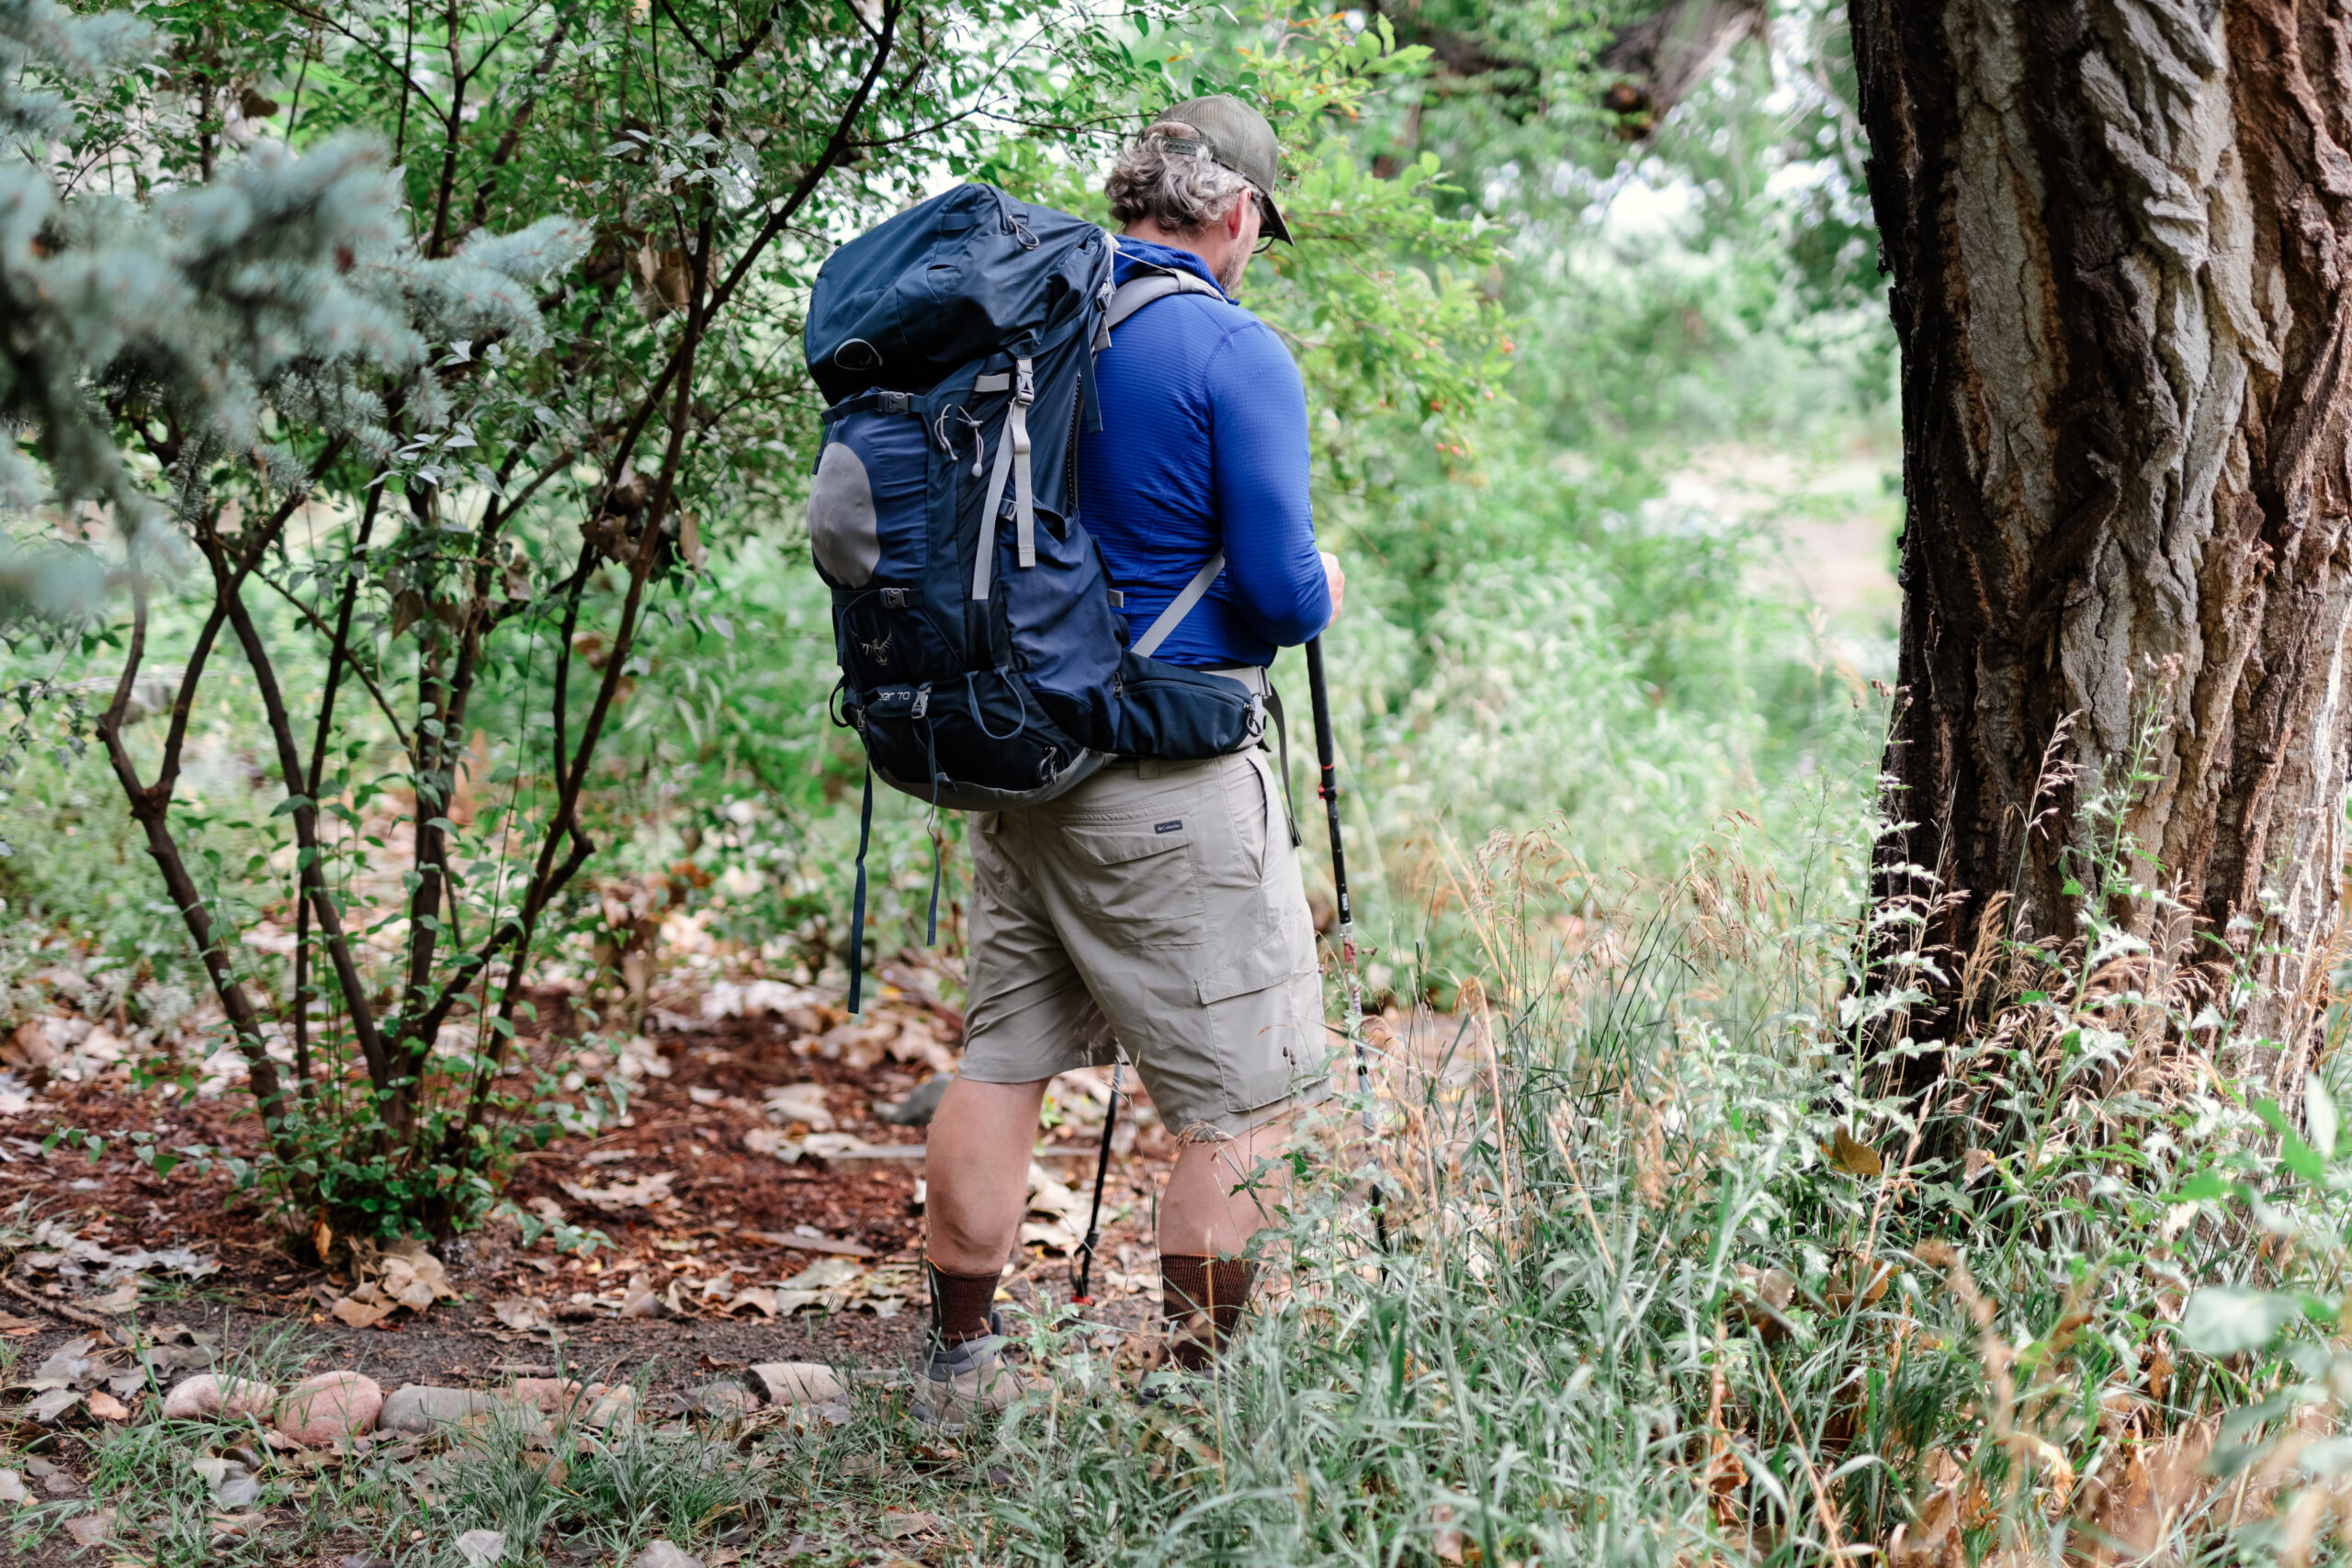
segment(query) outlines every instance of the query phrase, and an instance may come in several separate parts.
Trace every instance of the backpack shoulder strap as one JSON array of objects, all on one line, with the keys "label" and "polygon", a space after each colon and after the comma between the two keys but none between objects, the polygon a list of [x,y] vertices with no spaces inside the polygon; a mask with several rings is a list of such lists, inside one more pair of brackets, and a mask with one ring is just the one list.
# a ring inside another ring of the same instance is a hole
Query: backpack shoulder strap
[{"label": "backpack shoulder strap", "polygon": [[1131,277],[1114,291],[1104,321],[1105,333],[1150,303],[1176,293],[1204,294],[1223,301],[1227,297],[1215,286],[1190,273],[1174,269],[1156,269]]}]

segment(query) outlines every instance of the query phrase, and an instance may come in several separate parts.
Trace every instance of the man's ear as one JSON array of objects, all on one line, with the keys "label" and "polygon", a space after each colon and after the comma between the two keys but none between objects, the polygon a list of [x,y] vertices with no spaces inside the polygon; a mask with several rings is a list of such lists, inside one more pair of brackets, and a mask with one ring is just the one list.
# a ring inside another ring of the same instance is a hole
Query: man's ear
[{"label": "man's ear", "polygon": [[1250,192],[1246,189],[1229,204],[1224,221],[1228,241],[1238,241],[1244,226],[1248,210],[1253,199]]}]

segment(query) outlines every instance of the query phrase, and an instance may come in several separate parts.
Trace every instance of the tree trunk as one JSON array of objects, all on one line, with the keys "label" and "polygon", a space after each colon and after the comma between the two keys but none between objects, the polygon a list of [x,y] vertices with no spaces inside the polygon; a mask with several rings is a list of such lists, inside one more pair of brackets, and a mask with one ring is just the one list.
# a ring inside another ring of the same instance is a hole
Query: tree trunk
[{"label": "tree trunk", "polygon": [[[2009,929],[2063,943],[2082,934],[2094,792],[2123,782],[2142,744],[2146,775],[2127,815],[2142,882],[2170,889],[2187,908],[2185,953],[2205,996],[2228,1007],[2225,979],[2236,968],[2265,985],[2240,1033],[2268,1036],[2281,1089],[2310,1045],[2335,932],[2347,762],[2346,520],[2352,491],[2343,376],[2352,219],[2352,13],[2333,0],[1851,0],[1875,208],[1902,356],[1905,500],[1899,705],[1885,757],[1899,817],[1916,823],[1882,844],[1880,891],[1903,891],[1907,863],[1941,879],[1928,938],[1953,963],[1978,949],[1989,905]],[[2103,906],[2163,942],[2157,905],[2127,896]],[[1906,1069],[1916,1090],[1937,1072],[1931,1055]]]}]

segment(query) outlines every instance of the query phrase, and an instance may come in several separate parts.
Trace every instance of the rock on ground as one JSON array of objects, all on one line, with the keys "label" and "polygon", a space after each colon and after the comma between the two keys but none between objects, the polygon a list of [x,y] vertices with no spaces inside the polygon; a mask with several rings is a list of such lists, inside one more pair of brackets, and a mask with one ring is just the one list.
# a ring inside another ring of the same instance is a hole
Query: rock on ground
[{"label": "rock on ground", "polygon": [[276,1388],[256,1381],[233,1378],[223,1379],[209,1372],[186,1378],[166,1394],[162,1413],[164,1419],[180,1420],[251,1417],[266,1421],[279,1398]]},{"label": "rock on ground", "polygon": [[635,1414],[635,1389],[628,1385],[608,1388],[601,1383],[589,1385],[584,1396],[586,1406],[582,1418],[589,1426],[600,1430],[628,1423]]},{"label": "rock on ground", "polygon": [[472,1390],[411,1384],[401,1386],[383,1402],[377,1425],[379,1430],[421,1437],[441,1427],[488,1421],[506,1403],[494,1393]]},{"label": "rock on ground", "polygon": [[755,1365],[747,1370],[753,1387],[763,1394],[769,1403],[780,1405],[818,1404],[844,1402],[848,1396],[846,1383],[832,1368],[820,1362],[773,1362]]},{"label": "rock on ground", "polygon": [[384,1404],[384,1394],[375,1381],[356,1372],[338,1371],[320,1374],[295,1385],[279,1404],[276,1429],[301,1448],[328,1448],[373,1431]]},{"label": "rock on ground", "polygon": [[651,1540],[631,1562],[630,1568],[705,1568],[702,1560],[687,1553],[667,1540]]},{"label": "rock on ground", "polygon": [[583,1398],[582,1387],[577,1381],[526,1377],[516,1379],[513,1385],[513,1397],[521,1404],[544,1415],[559,1416]]},{"label": "rock on ground", "polygon": [[720,1418],[730,1418],[747,1414],[758,1405],[759,1401],[749,1390],[734,1382],[717,1382],[696,1389],[690,1396],[695,1408],[707,1415]]}]

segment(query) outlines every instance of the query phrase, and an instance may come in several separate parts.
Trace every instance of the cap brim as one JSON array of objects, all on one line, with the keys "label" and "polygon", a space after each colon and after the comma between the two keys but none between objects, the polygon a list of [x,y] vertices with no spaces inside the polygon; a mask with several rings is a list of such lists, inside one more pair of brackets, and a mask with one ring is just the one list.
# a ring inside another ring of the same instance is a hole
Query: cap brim
[{"label": "cap brim", "polygon": [[1262,190],[1259,190],[1258,194],[1263,216],[1261,232],[1283,243],[1295,245],[1295,241],[1272,197]]}]

